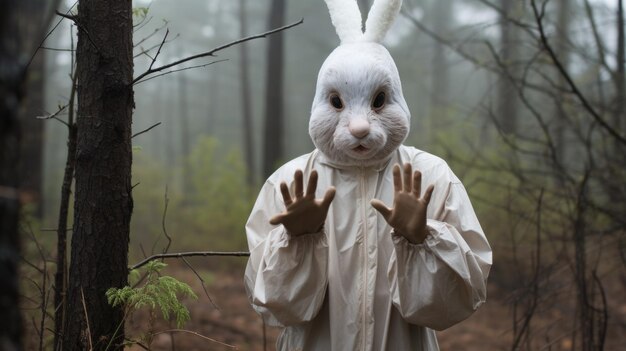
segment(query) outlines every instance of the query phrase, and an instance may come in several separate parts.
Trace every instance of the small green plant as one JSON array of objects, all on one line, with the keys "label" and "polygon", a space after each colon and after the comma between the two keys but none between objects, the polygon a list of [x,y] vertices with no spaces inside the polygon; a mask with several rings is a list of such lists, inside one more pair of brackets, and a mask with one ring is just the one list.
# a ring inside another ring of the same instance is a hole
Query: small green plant
[{"label": "small green plant", "polygon": [[[161,276],[160,271],[168,265],[159,261],[152,261],[145,266],[146,274],[144,281],[141,285],[136,287],[126,286],[122,288],[111,288],[106,293],[109,304],[116,306],[120,305],[124,306],[126,314],[146,306],[150,308],[152,312],[158,308],[161,312],[166,321],[173,315],[179,328],[183,326],[190,318],[189,311],[179,300],[179,295],[197,299],[197,295],[192,290],[189,285],[178,280],[170,276]],[[130,276],[130,280],[138,280],[139,272],[135,271],[131,271]]]}]

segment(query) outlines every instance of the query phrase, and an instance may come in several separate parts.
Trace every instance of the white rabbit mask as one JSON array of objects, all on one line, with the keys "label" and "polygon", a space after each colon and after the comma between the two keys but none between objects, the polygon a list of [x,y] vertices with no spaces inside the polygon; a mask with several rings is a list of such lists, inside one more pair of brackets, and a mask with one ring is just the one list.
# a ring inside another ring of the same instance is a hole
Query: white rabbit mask
[{"label": "white rabbit mask", "polygon": [[316,147],[324,153],[329,160],[341,165],[354,166],[369,166],[379,164],[389,158],[392,153],[405,139],[409,131],[410,113],[402,93],[401,83],[396,65],[388,52],[380,43],[399,12],[402,0],[375,0],[367,18],[365,34],[361,30],[361,16],[355,0],[326,0],[333,24],[342,43],[330,54],[321,67],[318,77],[309,126],[309,133]]}]

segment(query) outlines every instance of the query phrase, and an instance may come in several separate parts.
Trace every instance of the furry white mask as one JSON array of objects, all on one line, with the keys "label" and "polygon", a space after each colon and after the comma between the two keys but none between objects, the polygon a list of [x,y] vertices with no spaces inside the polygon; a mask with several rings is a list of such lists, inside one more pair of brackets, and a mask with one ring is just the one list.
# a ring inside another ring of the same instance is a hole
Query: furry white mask
[{"label": "furry white mask", "polygon": [[399,75],[395,64],[389,53],[380,43],[399,11],[401,0],[376,0],[368,16],[365,33],[361,32],[361,17],[355,0],[326,0],[333,23],[341,40],[341,45],[336,48],[324,62],[319,72],[309,127],[309,133],[315,145],[332,161],[342,165],[355,166],[368,166],[378,164],[387,159],[405,139],[409,129],[410,113],[403,96]]}]

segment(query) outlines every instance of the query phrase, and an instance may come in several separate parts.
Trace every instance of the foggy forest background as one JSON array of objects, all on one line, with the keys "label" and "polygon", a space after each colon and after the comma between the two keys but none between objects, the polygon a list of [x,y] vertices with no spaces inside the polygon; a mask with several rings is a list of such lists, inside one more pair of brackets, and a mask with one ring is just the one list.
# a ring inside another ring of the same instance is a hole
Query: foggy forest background
[{"label": "foggy forest background", "polygon": [[[626,106],[623,0],[510,1],[506,0],[404,0],[402,12],[384,42],[398,66],[407,103],[412,114],[411,131],[406,143],[444,158],[465,185],[494,252],[494,265],[489,281],[489,301],[475,316],[440,335],[443,350],[619,350],[626,342],[626,303],[623,296],[626,286]],[[173,67],[174,72],[140,81],[134,86],[132,192],[134,201],[129,251],[131,265],[154,253],[192,251],[247,251],[244,225],[261,185],[274,168],[314,148],[308,134],[308,120],[318,71],[325,57],[339,44],[324,1],[287,0],[229,1],[207,0],[134,0],[133,5],[134,77],[148,69],[158,48],[157,66],[303,19],[303,23],[269,37],[235,45],[212,56]],[[51,302],[61,193],[68,147],[67,109],[62,108],[70,100],[77,28],[71,21],[57,16],[50,24],[55,27],[38,52],[30,68],[31,80],[21,118],[24,126],[22,236],[22,289],[28,349],[52,349],[53,306]],[[212,257],[164,261],[170,265],[164,271],[191,285],[199,298],[183,300],[192,313],[187,329],[245,350],[272,348],[277,331],[265,327],[247,304],[241,283],[246,257]],[[162,336],[150,338],[153,350],[186,349],[231,349],[192,335]],[[147,327],[167,329],[172,324],[158,313],[139,311],[126,324],[129,335],[142,335]],[[283,36],[282,50],[268,50],[273,36]],[[72,13],[75,1],[62,1],[59,13]],[[372,1],[359,0],[362,13]],[[71,205],[68,227],[72,227]]]}]

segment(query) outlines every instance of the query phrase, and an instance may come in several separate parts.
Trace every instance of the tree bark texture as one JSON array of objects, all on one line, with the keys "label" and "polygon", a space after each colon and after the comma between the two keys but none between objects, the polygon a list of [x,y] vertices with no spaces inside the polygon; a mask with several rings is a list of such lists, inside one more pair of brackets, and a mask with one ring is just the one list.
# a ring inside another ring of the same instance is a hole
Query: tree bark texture
[{"label": "tree bark texture", "polygon": [[130,0],[80,0],[76,19],[78,30],[77,59],[78,100],[74,219],[69,276],[66,319],[63,338],[63,350],[122,350],[124,337],[123,311],[121,307],[112,308],[107,302],[105,292],[112,287],[121,287],[127,285],[128,263],[129,226],[133,205],[131,190],[131,126],[133,103],[132,18]]},{"label": "tree bark texture", "polygon": [[20,129],[18,117],[18,110],[23,94],[23,86],[25,78],[25,62],[20,62],[21,46],[17,34],[16,14],[19,1],[0,0],[0,317],[0,350],[22,350],[21,338],[22,334],[21,320],[19,308],[18,275],[18,264],[20,260],[18,226],[20,206],[18,191],[18,171],[20,136]]},{"label": "tree bark texture", "polygon": [[[266,178],[273,173],[279,162],[283,157],[284,115],[283,97],[284,47],[284,33],[278,33],[269,37],[268,41],[266,81],[265,116],[264,137],[264,158],[263,171]],[[277,28],[284,25],[286,8],[285,0],[272,0],[269,16],[268,28]]]}]

